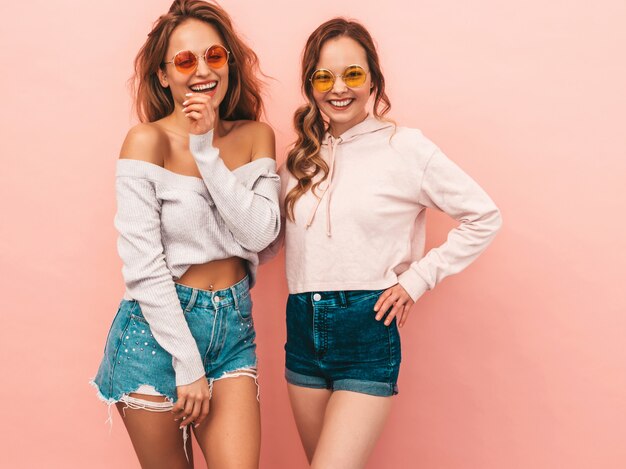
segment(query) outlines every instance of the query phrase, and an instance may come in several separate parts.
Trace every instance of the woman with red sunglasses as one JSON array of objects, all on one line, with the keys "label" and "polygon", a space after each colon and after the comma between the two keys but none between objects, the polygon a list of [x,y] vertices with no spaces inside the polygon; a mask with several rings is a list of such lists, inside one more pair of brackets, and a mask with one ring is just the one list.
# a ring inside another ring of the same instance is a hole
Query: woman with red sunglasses
[{"label": "woman with red sunglasses", "polygon": [[[388,416],[393,395],[398,394],[397,381],[401,356],[398,326],[403,326],[415,301],[447,276],[463,270],[487,247],[501,225],[500,213],[485,191],[417,130],[400,127],[382,117],[391,109],[376,49],[369,33],[361,24],[338,18],[322,24],[309,37],[302,58],[302,86],[307,103],[296,111],[294,121],[298,138],[281,172],[285,222],[286,270],[290,295],[287,304],[286,376],[291,404],[302,443],[312,468],[363,468]],[[424,255],[425,208],[441,209],[461,223],[449,233],[448,241]],[[270,256],[280,243],[276,242],[266,253]]]},{"label": "woman with red sunglasses", "polygon": [[168,13],[158,19],[136,59],[136,104],[141,123],[130,130],[121,148],[116,177],[118,211],[114,222],[119,232],[118,247],[127,289],[109,333],[102,362],[93,383],[106,403],[117,405],[143,468],[193,468],[193,461],[187,429],[191,426],[209,467],[258,468],[260,444],[260,423],[256,367],[255,338],[249,289],[254,283],[259,252],[276,238],[280,225],[279,196],[280,180],[275,171],[275,137],[270,127],[259,122],[262,106],[256,54],[239,39],[227,14],[217,5],[197,0],[175,0]]}]

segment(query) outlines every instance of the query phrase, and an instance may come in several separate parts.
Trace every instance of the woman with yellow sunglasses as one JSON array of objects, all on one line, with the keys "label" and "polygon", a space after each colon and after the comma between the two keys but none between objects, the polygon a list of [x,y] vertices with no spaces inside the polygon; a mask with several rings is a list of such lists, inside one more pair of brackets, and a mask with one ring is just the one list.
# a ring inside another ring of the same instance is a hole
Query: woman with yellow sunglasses
[{"label": "woman with yellow sunglasses", "polygon": [[102,362],[93,382],[103,400],[119,409],[142,468],[193,468],[188,429],[192,429],[209,467],[258,468],[260,444],[260,421],[256,372],[255,338],[249,289],[254,283],[259,251],[272,242],[279,232],[280,216],[278,201],[280,181],[275,171],[275,148],[273,130],[258,121],[262,110],[256,56],[235,33],[228,15],[217,5],[198,0],[175,0],[167,13],[158,19],[136,59],[136,103],[141,123],[130,130],[122,146],[116,180],[118,208],[115,224],[119,232],[118,249],[122,261],[126,292],[110,330]]},{"label": "woman with yellow sunglasses", "polygon": [[[373,39],[361,24],[337,18],[320,25],[310,36],[304,50],[301,77],[307,103],[296,111],[294,120],[298,138],[281,172],[285,222],[286,269],[289,291],[287,310],[286,375],[291,404],[302,443],[312,468],[363,468],[389,414],[392,396],[396,394],[401,354],[398,328],[404,324],[415,301],[444,278],[465,268],[485,249],[501,226],[500,212],[484,191],[418,130],[400,127],[383,117],[391,108]],[[461,223],[449,233],[448,241],[424,255],[425,208],[441,209]],[[266,254],[276,251],[278,241]]]}]

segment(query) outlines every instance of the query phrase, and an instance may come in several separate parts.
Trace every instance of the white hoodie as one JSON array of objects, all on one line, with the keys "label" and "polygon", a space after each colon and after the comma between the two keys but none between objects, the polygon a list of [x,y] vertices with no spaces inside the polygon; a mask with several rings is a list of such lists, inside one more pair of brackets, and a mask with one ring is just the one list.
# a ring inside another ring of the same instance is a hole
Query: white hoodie
[{"label": "white hoodie", "polygon": [[[398,127],[370,116],[335,139],[327,133],[322,144],[321,155],[330,167],[329,176],[317,191],[317,196],[308,190],[294,205],[295,222],[286,219],[282,233],[286,249],[286,269],[289,292],[293,294],[314,291],[365,290],[385,289],[399,282],[414,301],[447,276],[459,272],[472,262],[491,242],[501,225],[501,217],[497,207],[481,187],[448,158],[418,130]],[[425,208],[437,208],[460,222],[459,226],[450,231],[446,242],[424,255],[425,235]],[[297,183],[284,164],[280,172],[282,181],[281,202],[284,210],[284,197]],[[283,240],[279,239],[264,257],[276,252]]]}]

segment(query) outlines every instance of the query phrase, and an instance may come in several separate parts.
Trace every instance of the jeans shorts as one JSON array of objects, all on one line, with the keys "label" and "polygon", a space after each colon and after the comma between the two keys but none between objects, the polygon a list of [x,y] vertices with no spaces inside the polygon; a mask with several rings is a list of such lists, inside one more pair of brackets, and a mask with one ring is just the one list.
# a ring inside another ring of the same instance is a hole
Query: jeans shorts
[{"label": "jeans shorts", "polygon": [[373,308],[383,290],[369,291],[349,291],[310,292],[289,295],[286,314],[287,318],[286,367],[285,377],[290,384],[304,387],[337,390],[344,390],[379,396],[390,396],[398,393],[397,382],[401,357],[400,338],[395,318],[389,326],[385,326],[383,320],[376,322]]},{"label": "jeans shorts", "polygon": [[[249,281],[247,277],[229,288],[217,291],[207,291],[176,284],[176,290],[187,322],[200,352],[209,382],[239,370],[255,370],[257,362],[254,325],[251,312],[252,304],[249,292]],[[97,388],[100,398],[110,404],[121,401],[131,393],[148,388],[156,390],[156,394],[165,396],[173,403],[177,398],[175,372],[172,363],[172,356],[157,343],[137,301],[131,300],[122,300],[119,309],[108,334],[103,358],[96,376],[91,383]]]}]

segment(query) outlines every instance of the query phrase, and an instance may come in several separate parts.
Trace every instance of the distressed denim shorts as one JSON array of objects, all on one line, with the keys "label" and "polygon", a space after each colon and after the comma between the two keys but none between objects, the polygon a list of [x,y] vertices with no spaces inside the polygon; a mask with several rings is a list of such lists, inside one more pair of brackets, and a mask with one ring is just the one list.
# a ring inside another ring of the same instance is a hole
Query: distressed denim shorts
[{"label": "distressed denim shorts", "polygon": [[[188,324],[203,359],[206,375],[212,388],[213,380],[234,376],[247,375],[256,379],[256,354],[255,333],[251,311],[252,307],[247,276],[230,288],[217,291],[207,291],[176,284],[176,290]],[[134,401],[127,395],[137,392],[144,394],[162,395],[168,398],[170,406],[177,400],[175,373],[172,364],[172,356],[157,343],[137,301],[131,300],[122,300],[108,335],[103,358],[96,376],[91,383],[98,389],[100,398],[110,404],[121,401],[131,405]]]},{"label": "distressed denim shorts", "polygon": [[397,382],[401,357],[400,338],[395,318],[388,327],[381,321],[375,321],[374,306],[383,290],[311,292],[289,295],[286,314],[287,318],[286,367],[285,376],[290,384],[304,387],[358,392],[378,396],[390,396],[398,393]]}]

